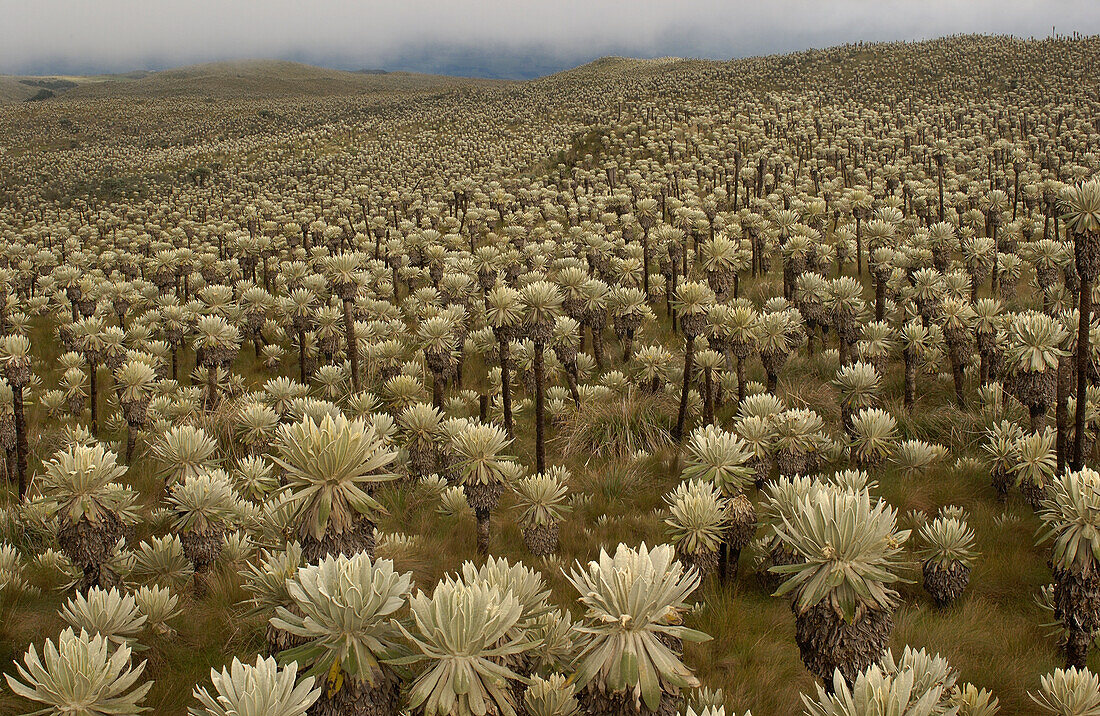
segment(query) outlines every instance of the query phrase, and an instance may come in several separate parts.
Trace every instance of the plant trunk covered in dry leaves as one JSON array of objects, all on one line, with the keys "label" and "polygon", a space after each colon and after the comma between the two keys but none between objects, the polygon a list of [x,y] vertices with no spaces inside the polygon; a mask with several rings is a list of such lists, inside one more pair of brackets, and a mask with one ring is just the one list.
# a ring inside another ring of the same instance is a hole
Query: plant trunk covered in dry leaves
[{"label": "plant trunk covered in dry leaves", "polygon": [[824,682],[826,688],[831,688],[834,672],[838,669],[850,686],[858,674],[877,661],[888,644],[893,625],[892,613],[886,610],[866,609],[851,622],[846,621],[826,600],[796,615],[796,639],[803,662],[809,671]]}]

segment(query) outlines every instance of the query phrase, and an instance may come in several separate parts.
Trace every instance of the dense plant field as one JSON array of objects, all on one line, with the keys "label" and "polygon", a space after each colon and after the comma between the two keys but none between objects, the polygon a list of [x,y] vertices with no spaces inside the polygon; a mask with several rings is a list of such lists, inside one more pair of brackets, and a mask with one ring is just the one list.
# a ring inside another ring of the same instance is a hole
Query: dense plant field
[{"label": "dense plant field", "polygon": [[6,480],[0,522],[0,661],[8,665],[0,712],[67,714],[522,714],[899,716],[1100,713],[1100,678],[1088,668],[1100,622],[1100,474],[1093,469],[1100,426],[1100,326],[1093,309],[1100,263],[1100,41],[959,37],[914,44],[863,45],[727,62],[607,59],[531,83],[488,83],[394,75],[302,92],[303,79],[240,87],[184,73],[102,87],[82,86],[42,102],[0,105],[0,443]]}]

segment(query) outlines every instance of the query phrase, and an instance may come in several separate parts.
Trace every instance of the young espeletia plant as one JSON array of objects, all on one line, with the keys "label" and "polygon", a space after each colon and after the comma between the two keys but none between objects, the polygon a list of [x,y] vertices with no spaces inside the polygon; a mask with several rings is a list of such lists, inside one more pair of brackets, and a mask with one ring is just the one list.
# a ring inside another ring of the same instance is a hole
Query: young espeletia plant
[{"label": "young espeletia plant", "polygon": [[977,556],[974,546],[975,541],[974,534],[963,519],[941,515],[919,528],[919,536],[923,546],[920,553],[923,558],[922,567],[924,588],[932,597],[938,606],[945,607],[958,599],[969,583],[973,562]]},{"label": "young espeletia plant", "polygon": [[556,553],[558,548],[560,525],[572,508],[566,501],[568,472],[564,467],[553,466],[544,474],[539,474],[516,481],[515,486],[517,508],[521,510],[519,520],[526,545],[533,555],[544,557]]},{"label": "young espeletia plant", "polygon": [[151,680],[135,687],[145,667],[145,661],[135,667],[131,663],[131,648],[124,643],[112,648],[107,638],[98,634],[93,636],[82,630],[78,635],[68,627],[55,640],[46,640],[41,656],[32,643],[24,657],[24,665],[16,663],[19,679],[5,674],[8,685],[18,696],[47,705],[40,713],[73,714],[136,714],[149,709],[139,706],[152,685]]},{"label": "young espeletia plant", "polygon": [[216,693],[212,696],[205,687],[196,687],[192,695],[202,704],[202,710],[191,706],[188,716],[304,716],[321,694],[322,688],[314,688],[315,678],[307,675],[295,686],[298,663],[292,662],[280,668],[274,658],[257,656],[255,665],[244,664],[235,657],[229,669],[223,667],[221,672],[211,668],[211,680]]}]

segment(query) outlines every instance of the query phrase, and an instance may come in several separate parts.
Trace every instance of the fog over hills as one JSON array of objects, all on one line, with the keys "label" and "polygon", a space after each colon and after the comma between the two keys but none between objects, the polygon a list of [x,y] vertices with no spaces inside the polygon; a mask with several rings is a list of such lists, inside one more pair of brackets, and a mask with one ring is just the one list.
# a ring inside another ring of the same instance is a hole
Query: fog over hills
[{"label": "fog over hills", "polygon": [[370,69],[520,80],[546,75],[611,54],[644,58],[675,56],[723,60],[833,46],[856,41],[877,42],[927,39],[953,34],[1006,34],[1024,38],[1100,32],[1100,5],[1090,0],[841,0],[771,0],[767,3],[712,0],[625,3],[620,0],[558,0],[554,3],[494,0],[438,2],[419,0],[384,3],[371,0],[267,1],[261,5],[241,0],[193,0],[182,4],[160,3],[152,7],[134,0],[44,0],[34,3],[8,3],[0,30],[0,73],[24,75],[80,75],[164,69],[197,63],[255,58],[273,58],[350,71]]},{"label": "fog over hills", "polygon": [[[455,44],[424,46],[412,45],[382,58],[365,60],[327,54],[323,51],[299,52],[285,52],[267,55],[277,60],[361,74],[400,72],[473,78],[519,80],[534,79],[578,66],[611,53],[649,58],[677,53],[670,47],[668,52],[630,52],[629,48],[616,46],[579,52],[555,50],[549,47],[533,46],[522,48],[492,47]],[[13,74],[22,77],[47,76],[93,76],[124,73],[141,75],[192,66],[190,62],[163,57],[151,56],[129,67],[119,68],[90,57],[77,59],[47,58],[23,65]],[[246,61],[250,58],[225,57],[193,65]],[[730,54],[702,53],[697,56],[713,59],[729,59]]]}]

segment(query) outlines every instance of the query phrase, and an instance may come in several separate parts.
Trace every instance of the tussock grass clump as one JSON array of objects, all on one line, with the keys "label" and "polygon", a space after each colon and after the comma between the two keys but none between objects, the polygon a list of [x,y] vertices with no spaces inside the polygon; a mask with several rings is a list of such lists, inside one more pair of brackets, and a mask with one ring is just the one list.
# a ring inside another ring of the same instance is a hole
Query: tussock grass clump
[{"label": "tussock grass clump", "polygon": [[676,406],[671,397],[663,395],[645,395],[633,392],[625,396],[583,404],[563,425],[556,439],[556,446],[567,459],[587,455],[602,457],[628,458],[642,453],[651,454],[667,448],[672,442],[672,433],[676,419]]}]

